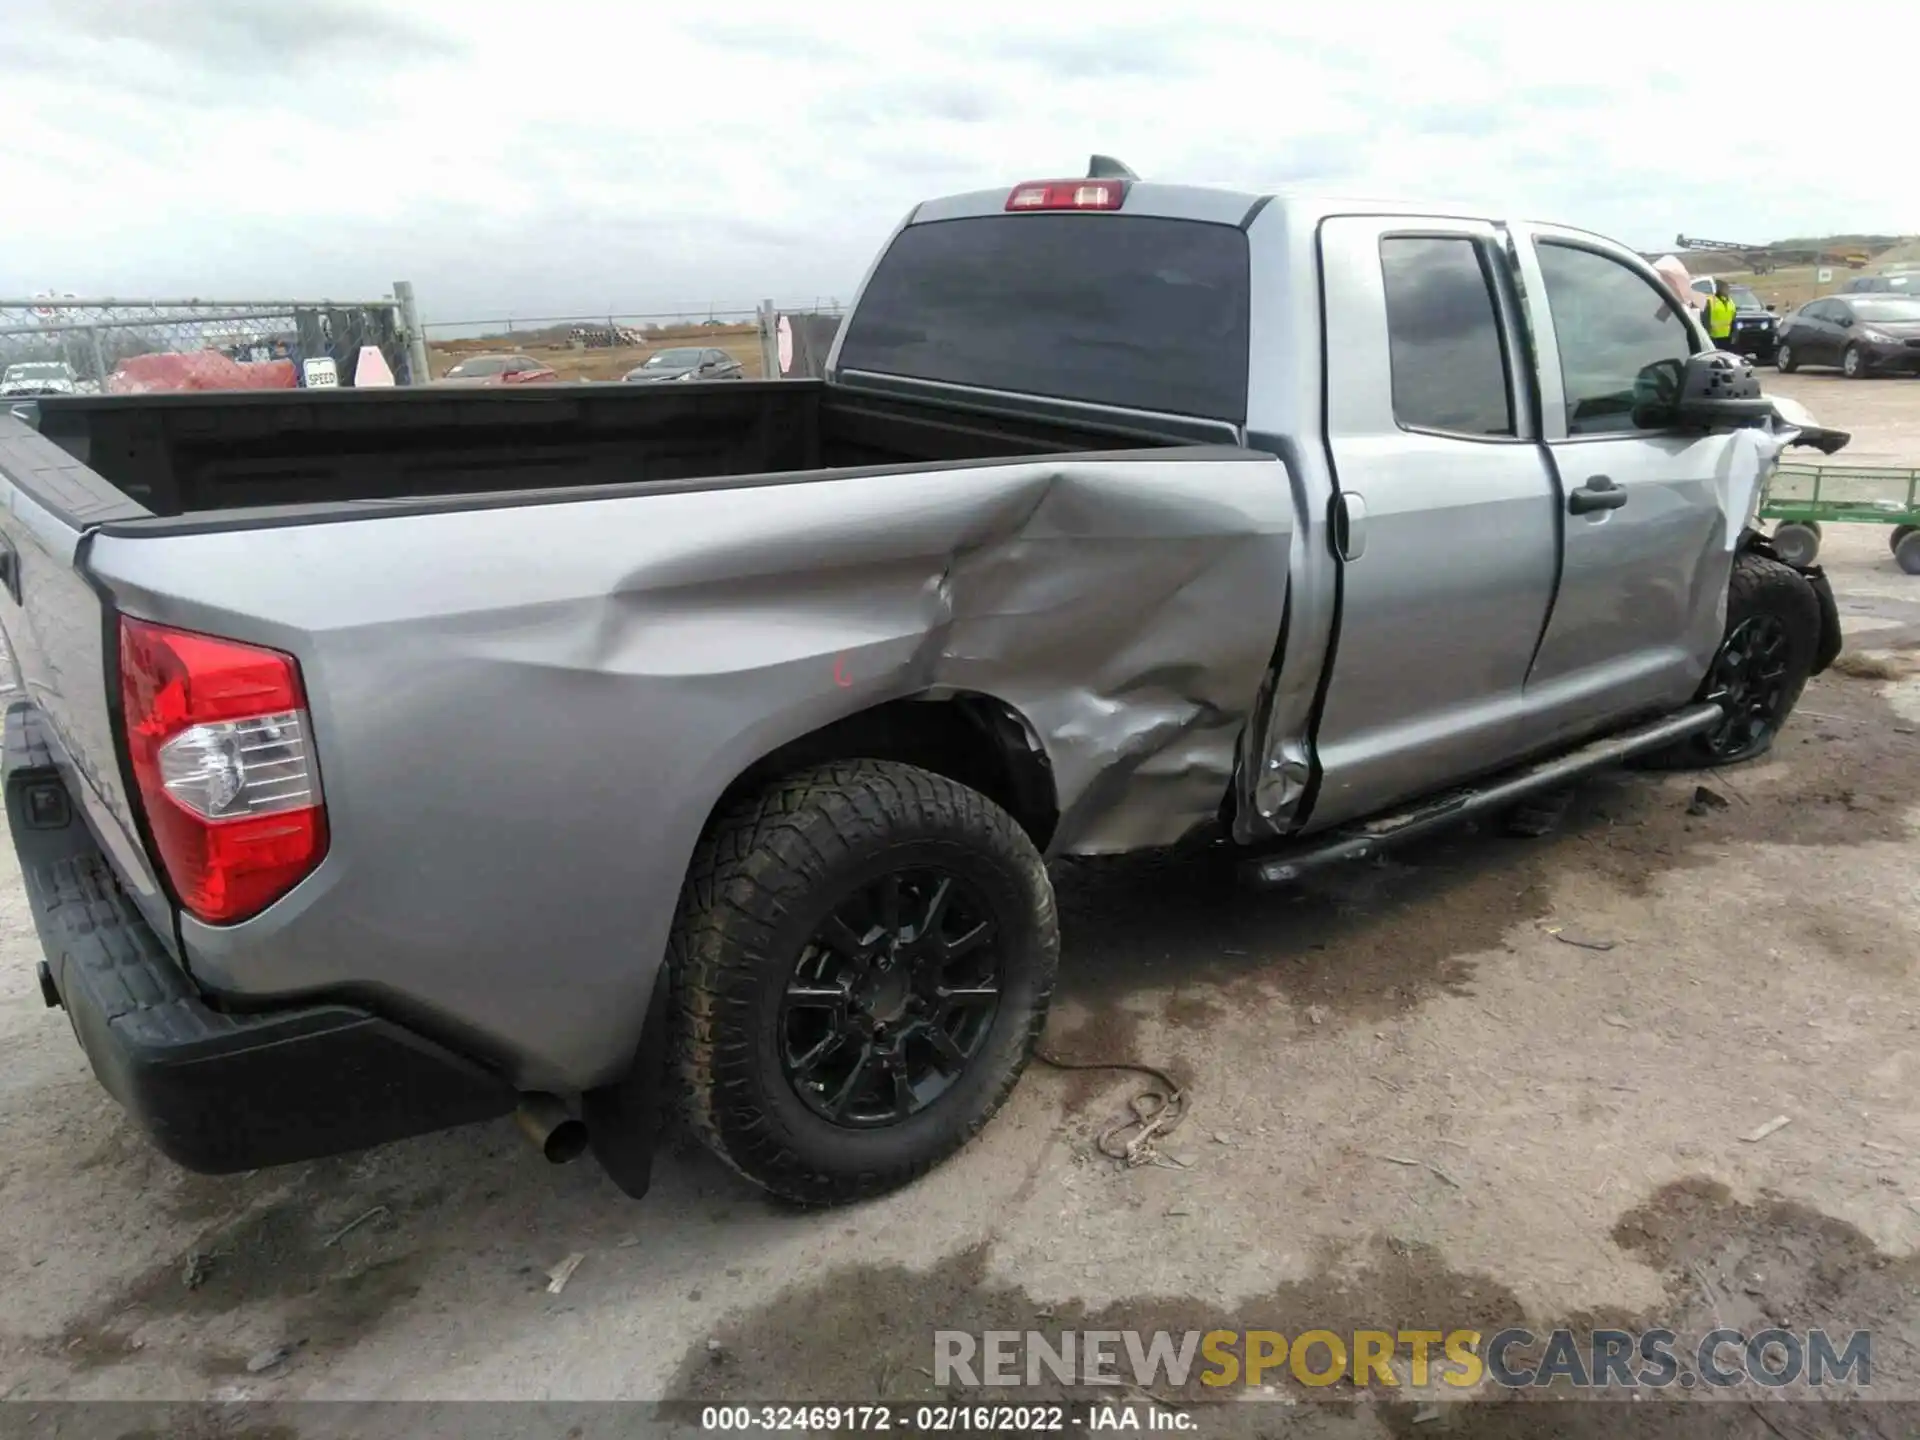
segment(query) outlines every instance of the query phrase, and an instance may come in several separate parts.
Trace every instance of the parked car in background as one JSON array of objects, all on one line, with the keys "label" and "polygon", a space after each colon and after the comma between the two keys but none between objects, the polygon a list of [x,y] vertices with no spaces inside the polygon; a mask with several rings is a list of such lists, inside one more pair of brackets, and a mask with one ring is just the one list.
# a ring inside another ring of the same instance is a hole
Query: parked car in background
[{"label": "parked car in background", "polygon": [[560,378],[555,370],[527,356],[508,354],[475,355],[459,362],[436,384],[472,386],[555,382]]},{"label": "parked car in background", "polygon": [[24,362],[8,366],[0,377],[0,397],[9,398],[76,394],[76,375],[71,366],[60,362]]},{"label": "parked car in background", "polygon": [[1781,329],[1775,360],[1779,370],[1789,374],[1804,365],[1836,365],[1848,378],[1862,378],[1879,372],[1920,372],[1920,297],[1869,294],[1856,297],[1830,297],[1810,302],[1788,317]]},{"label": "parked car in background", "polygon": [[623,377],[628,382],[699,381],[745,378],[741,363],[723,350],[715,348],[683,347],[658,351]]},{"label": "parked car in background", "polygon": [[[1750,287],[1736,284],[1729,287],[1736,309],[1732,339],[1732,349],[1760,363],[1771,363],[1774,359],[1778,333],[1777,321],[1773,308],[1765,304]],[[1716,281],[1712,276],[1693,279],[1692,288],[1699,297],[1699,306],[1704,307],[1706,297],[1712,294]]]},{"label": "parked car in background", "polygon": [[1920,271],[1857,277],[1851,279],[1842,287],[1841,294],[1892,294],[1920,296]]}]

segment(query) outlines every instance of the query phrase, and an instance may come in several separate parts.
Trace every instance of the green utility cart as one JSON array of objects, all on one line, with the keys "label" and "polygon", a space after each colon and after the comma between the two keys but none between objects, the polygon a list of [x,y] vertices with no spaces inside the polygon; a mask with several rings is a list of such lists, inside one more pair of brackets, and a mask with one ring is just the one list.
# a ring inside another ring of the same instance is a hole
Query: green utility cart
[{"label": "green utility cart", "polygon": [[1777,521],[1772,541],[1783,558],[1796,565],[1810,565],[1818,554],[1824,522],[1891,525],[1890,546],[1897,563],[1907,574],[1920,575],[1920,469],[1782,463],[1767,482],[1759,511],[1760,517]]}]

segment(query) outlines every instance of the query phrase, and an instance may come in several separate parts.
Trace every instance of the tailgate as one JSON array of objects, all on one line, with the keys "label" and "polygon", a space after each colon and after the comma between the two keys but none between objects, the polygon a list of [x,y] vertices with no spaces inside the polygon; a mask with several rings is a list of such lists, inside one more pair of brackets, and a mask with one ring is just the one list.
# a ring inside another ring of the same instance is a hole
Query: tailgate
[{"label": "tailgate", "polygon": [[19,694],[38,708],[71,796],[80,805],[97,840],[155,931],[171,944],[174,929],[170,903],[158,887],[130,807],[115,737],[109,686],[115,670],[107,653],[108,617],[100,597],[84,574],[89,529],[108,520],[139,518],[150,514],[8,410],[0,410],[0,620],[15,667]]}]

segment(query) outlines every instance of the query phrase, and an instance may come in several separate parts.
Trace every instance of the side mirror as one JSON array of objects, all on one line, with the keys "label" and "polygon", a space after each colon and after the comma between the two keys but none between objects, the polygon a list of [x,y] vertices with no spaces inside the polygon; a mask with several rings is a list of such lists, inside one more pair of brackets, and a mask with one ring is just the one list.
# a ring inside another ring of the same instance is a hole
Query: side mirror
[{"label": "side mirror", "polygon": [[1759,381],[1749,361],[1726,352],[1709,351],[1688,356],[1685,360],[1662,360],[1643,368],[1636,380],[1633,417],[1636,425],[1647,429],[1676,428],[1702,431],[1759,424],[1774,414],[1773,403],[1762,395]]}]

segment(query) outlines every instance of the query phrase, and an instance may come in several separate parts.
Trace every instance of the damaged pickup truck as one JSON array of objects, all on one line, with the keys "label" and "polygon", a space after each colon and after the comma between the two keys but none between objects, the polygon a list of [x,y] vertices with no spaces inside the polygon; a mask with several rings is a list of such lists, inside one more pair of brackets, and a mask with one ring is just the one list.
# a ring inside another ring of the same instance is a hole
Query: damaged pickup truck
[{"label": "damaged pickup truck", "polygon": [[621,1188],[644,1194],[664,1097],[731,1166],[783,1197],[816,1204],[875,1194],[919,1176],[975,1134],[1015,1085],[1045,1020],[1060,946],[1047,860],[1212,840],[1268,885],[1635,757],[1699,767],[1760,755],[1840,638],[1821,574],[1783,565],[1752,526],[1759,482],[1787,443],[1844,444],[1763,398],[1746,362],[1716,352],[1641,258],[1592,234],[1459,212],[1148,184],[1104,160],[1091,175],[921,203],[886,243],[818,381],[51,398],[0,419],[0,612],[27,698],[6,716],[7,811],[44,949],[43,995],[65,1011],[101,1082],[176,1161],[213,1173],[299,1160],[517,1111],[552,1159],[591,1148]]}]

